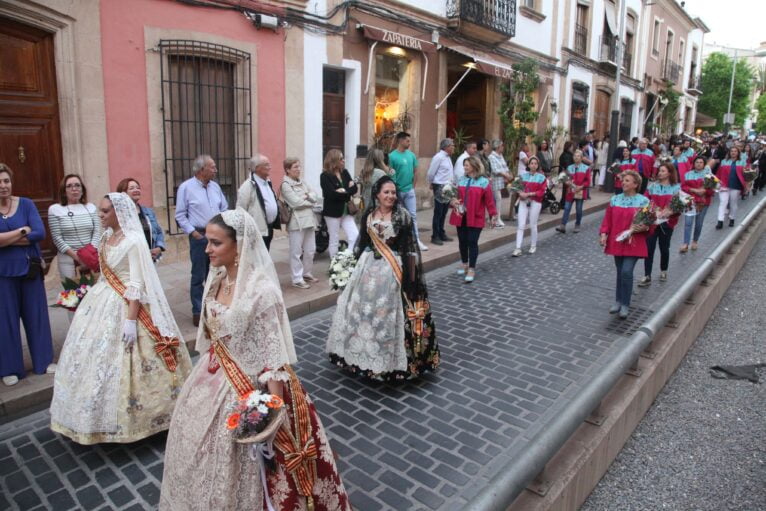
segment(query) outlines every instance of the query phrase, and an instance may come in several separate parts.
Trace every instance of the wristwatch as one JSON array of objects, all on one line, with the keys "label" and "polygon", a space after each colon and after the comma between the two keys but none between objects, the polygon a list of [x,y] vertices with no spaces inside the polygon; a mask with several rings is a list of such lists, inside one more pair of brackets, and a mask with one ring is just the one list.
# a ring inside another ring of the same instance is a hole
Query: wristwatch
[{"label": "wristwatch", "polygon": [[21,228],[20,230],[20,234],[24,237],[28,234],[27,230],[25,228]]}]

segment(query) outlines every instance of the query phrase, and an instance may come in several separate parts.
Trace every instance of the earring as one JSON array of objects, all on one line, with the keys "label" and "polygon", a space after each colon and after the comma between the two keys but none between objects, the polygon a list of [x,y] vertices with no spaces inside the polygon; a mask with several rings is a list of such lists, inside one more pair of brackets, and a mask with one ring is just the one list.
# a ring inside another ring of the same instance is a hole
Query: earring
[{"label": "earring", "polygon": [[235,267],[238,267],[238,256],[235,257],[235,261],[234,263]]}]

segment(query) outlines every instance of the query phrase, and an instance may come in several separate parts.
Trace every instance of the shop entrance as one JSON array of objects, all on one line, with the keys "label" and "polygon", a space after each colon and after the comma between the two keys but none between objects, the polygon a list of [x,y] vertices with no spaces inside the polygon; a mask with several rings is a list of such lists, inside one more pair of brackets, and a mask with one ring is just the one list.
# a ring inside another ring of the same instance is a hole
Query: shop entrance
[{"label": "shop entrance", "polygon": [[474,65],[469,58],[459,54],[448,54],[448,90],[451,90],[459,80],[461,82],[447,100],[447,130],[445,136],[454,137],[457,130],[461,131],[464,136],[471,139],[484,138],[485,134],[487,115],[487,103],[488,77],[473,68],[464,78],[463,76],[470,66]]}]

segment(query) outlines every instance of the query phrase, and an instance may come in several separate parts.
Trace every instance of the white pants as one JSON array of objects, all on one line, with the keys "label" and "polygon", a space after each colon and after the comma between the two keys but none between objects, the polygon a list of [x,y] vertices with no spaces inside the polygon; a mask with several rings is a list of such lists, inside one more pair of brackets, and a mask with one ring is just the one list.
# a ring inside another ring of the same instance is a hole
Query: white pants
[{"label": "white pants", "polygon": [[56,257],[57,261],[60,279],[68,278],[75,279],[75,262],[73,258],[68,255],[64,253],[59,252]]},{"label": "white pants", "polygon": [[358,235],[358,231],[353,216],[349,215],[345,215],[339,218],[325,217],[329,236],[329,253],[330,257],[334,257],[338,251],[339,241],[339,231],[342,226],[345,233],[349,248],[353,249]]},{"label": "white pants", "polygon": [[519,204],[516,243],[516,248],[520,249],[523,242],[524,232],[528,219],[531,233],[531,246],[536,247],[538,236],[538,228],[537,224],[541,209],[541,203],[536,201],[531,201],[528,208],[526,200],[521,200]]},{"label": "white pants", "polygon": [[739,190],[720,190],[719,193],[718,221],[723,221],[726,215],[727,207],[728,205],[729,212],[728,219],[734,220],[736,216],[738,204],[741,195]]},{"label": "white pants", "polygon": [[598,176],[598,183],[596,183],[600,186],[603,186],[605,182],[606,173],[607,167],[606,165],[601,165],[600,168]]},{"label": "white pants", "polygon": [[298,230],[288,231],[290,258],[290,267],[292,275],[292,283],[302,282],[304,276],[312,276],[313,262],[315,254],[315,231],[313,227]]},{"label": "white pants", "polygon": [[497,225],[504,225],[501,219],[502,217],[502,190],[494,190],[493,193],[495,202],[495,206],[497,211]]}]

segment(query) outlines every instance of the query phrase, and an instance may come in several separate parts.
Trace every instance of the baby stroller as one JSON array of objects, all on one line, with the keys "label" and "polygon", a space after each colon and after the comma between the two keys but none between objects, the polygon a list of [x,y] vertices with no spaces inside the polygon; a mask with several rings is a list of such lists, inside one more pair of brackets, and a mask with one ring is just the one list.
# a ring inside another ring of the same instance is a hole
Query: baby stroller
[{"label": "baby stroller", "polygon": [[559,201],[555,195],[554,191],[554,187],[548,179],[546,182],[546,190],[542,200],[541,206],[541,210],[549,209],[549,210],[552,215],[556,215],[560,212],[561,208]]},{"label": "baby stroller", "polygon": [[[326,251],[329,246],[329,234],[326,222],[322,213],[323,207],[320,203],[313,206],[313,211],[315,215],[317,227],[315,231],[315,236],[316,254],[320,254]],[[339,240],[339,251],[345,250],[348,246],[347,240]]]}]

